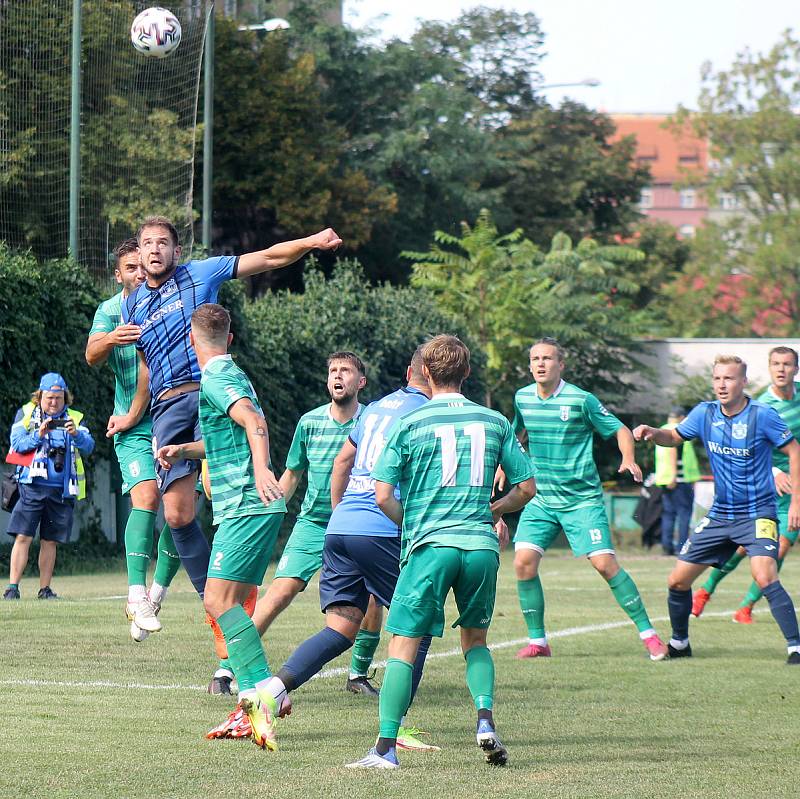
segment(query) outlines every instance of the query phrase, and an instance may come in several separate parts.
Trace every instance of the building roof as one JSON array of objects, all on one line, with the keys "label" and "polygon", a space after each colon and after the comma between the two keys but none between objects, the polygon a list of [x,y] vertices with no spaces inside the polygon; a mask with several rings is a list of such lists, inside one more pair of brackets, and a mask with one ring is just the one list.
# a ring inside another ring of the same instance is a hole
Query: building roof
[{"label": "building roof", "polygon": [[611,140],[615,141],[632,134],[637,140],[637,159],[639,163],[650,168],[653,183],[673,183],[685,177],[685,172],[699,169],[706,172],[708,163],[708,148],[707,141],[694,135],[687,126],[678,137],[664,125],[669,116],[664,114],[611,114],[617,129]]}]

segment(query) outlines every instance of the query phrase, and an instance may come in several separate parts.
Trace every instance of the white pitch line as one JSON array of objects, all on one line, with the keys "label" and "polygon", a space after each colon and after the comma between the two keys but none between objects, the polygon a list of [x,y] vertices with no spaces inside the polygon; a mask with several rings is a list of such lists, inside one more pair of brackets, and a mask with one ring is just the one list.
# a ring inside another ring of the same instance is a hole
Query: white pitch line
[{"label": "white pitch line", "polygon": [[[136,690],[197,691],[207,691],[204,686],[176,684],[149,684],[134,682],[86,681],[55,681],[31,679],[0,679],[0,685],[30,687],[103,688]],[[629,620],[567,628],[547,633],[550,639],[570,637],[626,627],[632,625]],[[489,650],[501,650],[527,643],[528,637],[489,644]],[[349,674],[349,667],[339,667],[325,670],[316,675],[312,679],[336,677]],[[429,653],[426,661],[463,655],[460,647],[440,652]],[[722,617],[732,615],[733,610],[703,613],[702,618]],[[386,661],[380,661],[372,665],[382,668],[386,666]],[[668,621],[668,617],[660,617],[651,620],[657,622]]]}]

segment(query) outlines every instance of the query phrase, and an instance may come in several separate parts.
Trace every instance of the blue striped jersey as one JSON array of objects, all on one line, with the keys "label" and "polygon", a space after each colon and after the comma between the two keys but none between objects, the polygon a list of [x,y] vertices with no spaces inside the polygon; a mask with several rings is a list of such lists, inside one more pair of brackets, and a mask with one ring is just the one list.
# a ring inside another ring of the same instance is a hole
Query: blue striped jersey
[{"label": "blue striped jersey", "polygon": [[[383,449],[393,428],[400,418],[429,400],[424,393],[412,388],[402,388],[367,406],[360,416],[358,424],[348,437],[356,449],[355,460],[347,487],[340,502],[333,511],[327,527],[327,533],[392,537],[398,536],[401,530],[378,508],[375,498],[375,482],[370,475],[372,469]],[[395,491],[399,500],[399,489]]]},{"label": "blue striped jersey", "polygon": [[194,351],[189,342],[192,312],[203,304],[216,302],[219,288],[222,283],[236,276],[238,256],[221,256],[179,265],[171,278],[157,288],[151,288],[145,282],[122,302],[122,318],[126,323],[137,324],[143,329],[136,345],[143,353],[149,370],[150,393],[155,400],[165,391],[180,384],[200,381],[201,373]]},{"label": "blue striped jersey", "polygon": [[722,411],[719,401],[703,402],[696,406],[676,428],[680,436],[687,440],[697,438],[701,440],[707,451],[715,483],[715,495],[713,504],[708,514],[712,518],[728,520],[740,518],[777,517],[774,479],[772,473],[772,447],[782,447],[794,439],[787,425],[773,408],[748,398],[746,407],[735,416],[727,416]]}]

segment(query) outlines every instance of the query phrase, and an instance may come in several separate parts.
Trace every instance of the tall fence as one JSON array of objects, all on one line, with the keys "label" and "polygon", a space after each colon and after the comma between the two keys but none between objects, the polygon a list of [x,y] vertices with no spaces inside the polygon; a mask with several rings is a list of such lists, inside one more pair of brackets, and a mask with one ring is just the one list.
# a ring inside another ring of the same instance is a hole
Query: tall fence
[{"label": "tall fence", "polygon": [[[148,58],[135,51],[128,36],[135,14],[154,3],[129,0],[84,0],[77,4],[81,10],[80,153],[77,259],[99,275],[106,271],[109,253],[116,242],[132,234],[143,215],[162,213],[175,220],[184,245],[191,248],[194,217],[192,207],[194,160],[198,139],[197,112],[199,83],[206,26],[212,4],[201,0],[171,5],[182,26],[182,42],[167,59]],[[70,138],[73,0],[0,0],[0,238],[14,247],[30,249],[41,258],[66,256],[69,245]]]}]

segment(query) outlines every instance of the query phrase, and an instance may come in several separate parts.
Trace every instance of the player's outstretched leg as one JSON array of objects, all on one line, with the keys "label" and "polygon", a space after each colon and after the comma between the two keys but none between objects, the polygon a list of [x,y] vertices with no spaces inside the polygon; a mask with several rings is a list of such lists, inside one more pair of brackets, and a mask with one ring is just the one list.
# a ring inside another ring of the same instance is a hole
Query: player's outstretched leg
[{"label": "player's outstretched leg", "polygon": [[147,573],[153,546],[153,525],[156,516],[155,512],[139,508],[132,508],[128,518],[125,531],[126,562],[128,577],[128,595],[126,607],[126,616],[130,624],[130,634],[135,641],[141,642],[151,633],[160,631],[163,627],[157,616],[158,610],[148,596],[146,585]]},{"label": "player's outstretched leg", "polygon": [[160,607],[166,599],[168,589],[180,568],[180,557],[174,543],[172,534],[169,525],[165,524],[159,536],[157,547],[157,555],[156,566],[153,581],[148,592],[151,600]]},{"label": "player's outstretched leg", "polygon": [[787,665],[800,665],[800,632],[794,605],[791,598],[778,579],[762,588],[763,594],[769,604],[770,610],[786,640],[788,654]]},{"label": "player's outstretched leg", "polygon": [[[251,619],[239,603],[218,616],[217,621],[223,632],[228,650],[228,655],[239,685],[239,705],[250,720],[253,741],[260,747],[274,752],[278,748],[274,730],[274,721],[277,715],[277,706],[273,698],[265,688],[271,675],[260,637]],[[213,614],[216,609],[213,605],[207,609]]]},{"label": "player's outstretched leg", "polygon": [[485,643],[485,630],[479,631],[465,629],[462,632],[462,640],[471,633],[482,632],[483,643],[469,648],[464,654],[466,665],[466,681],[477,712],[476,742],[484,754],[486,763],[495,766],[505,766],[508,761],[508,752],[497,735],[493,718],[493,709],[495,670],[491,654]]},{"label": "player's outstretched leg", "polygon": [[712,568],[707,579],[699,589],[694,593],[691,613],[696,617],[700,616],[720,582],[737,567],[746,556],[746,553],[742,550],[737,550],[721,568]]},{"label": "player's outstretched leg", "polygon": [[409,751],[426,752],[441,751],[440,747],[426,742],[423,737],[430,734],[413,726],[407,726],[406,717],[413,702],[423,674],[424,664],[432,639],[431,635],[426,635],[421,639],[413,667],[412,675],[411,696],[409,707],[401,720],[396,743],[398,749]]},{"label": "player's outstretched leg", "polygon": [[545,601],[542,584],[538,571],[542,553],[527,542],[516,542],[514,563],[517,581],[518,598],[529,636],[529,643],[517,652],[516,658],[550,657],[552,653],[547,641],[544,622],[545,608]]},{"label": "player's outstretched leg", "polygon": [[678,560],[668,578],[668,608],[672,630],[668,648],[670,659],[692,656],[692,651],[689,641],[689,622],[692,605],[692,596],[691,585],[707,566]]},{"label": "player's outstretched leg", "polygon": [[619,566],[613,553],[605,553],[590,554],[590,560],[593,566],[607,582],[616,601],[634,623],[651,661],[659,661],[664,659],[668,653],[667,647],[661,640],[653,627],[638,589],[632,578],[624,569]]},{"label": "player's outstretched leg", "polygon": [[387,661],[383,684],[379,699],[379,714],[380,720],[379,737],[374,747],[370,749],[365,757],[346,766],[349,768],[366,768],[393,769],[399,767],[396,751],[396,743],[401,720],[409,706],[412,688],[413,664],[404,659],[390,657]]},{"label": "player's outstretched leg", "polygon": [[362,626],[357,635],[352,650],[349,674],[344,688],[353,693],[368,696],[377,697],[380,693],[369,680],[368,675],[375,653],[380,642],[380,614],[378,620],[378,631],[373,631]]}]

